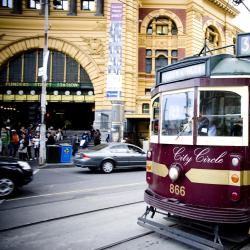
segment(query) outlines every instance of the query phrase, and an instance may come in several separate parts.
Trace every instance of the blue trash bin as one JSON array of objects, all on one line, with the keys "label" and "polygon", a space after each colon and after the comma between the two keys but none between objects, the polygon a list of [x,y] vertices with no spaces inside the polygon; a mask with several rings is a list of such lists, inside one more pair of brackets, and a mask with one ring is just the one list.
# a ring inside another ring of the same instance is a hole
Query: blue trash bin
[{"label": "blue trash bin", "polygon": [[60,144],[61,152],[61,157],[60,162],[63,163],[69,163],[71,162],[72,152],[72,146],[68,144]]}]

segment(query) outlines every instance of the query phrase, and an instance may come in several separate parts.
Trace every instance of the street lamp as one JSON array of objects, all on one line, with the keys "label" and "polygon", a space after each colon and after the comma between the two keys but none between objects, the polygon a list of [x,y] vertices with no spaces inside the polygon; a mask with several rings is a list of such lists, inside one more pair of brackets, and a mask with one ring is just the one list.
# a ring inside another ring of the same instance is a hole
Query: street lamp
[{"label": "street lamp", "polygon": [[44,165],[46,161],[46,126],[45,122],[46,106],[46,94],[47,74],[47,67],[49,55],[48,46],[48,0],[43,0],[43,3],[39,2],[44,5],[44,38],[43,59],[43,66],[41,71],[42,79],[41,101],[41,115],[40,136],[40,146],[39,159],[39,163],[40,165]]}]

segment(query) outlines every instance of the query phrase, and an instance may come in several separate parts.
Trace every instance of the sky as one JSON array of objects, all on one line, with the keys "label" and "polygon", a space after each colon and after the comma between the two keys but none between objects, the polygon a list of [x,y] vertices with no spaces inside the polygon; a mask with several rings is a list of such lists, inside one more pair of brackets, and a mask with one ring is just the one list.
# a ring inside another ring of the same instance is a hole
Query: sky
[{"label": "sky", "polygon": [[[235,6],[241,13],[235,19],[233,23],[238,27],[244,31],[242,32],[250,32],[250,13],[245,7],[243,4],[239,4],[241,5]],[[250,1],[248,0],[244,0],[244,4],[250,9]]]}]

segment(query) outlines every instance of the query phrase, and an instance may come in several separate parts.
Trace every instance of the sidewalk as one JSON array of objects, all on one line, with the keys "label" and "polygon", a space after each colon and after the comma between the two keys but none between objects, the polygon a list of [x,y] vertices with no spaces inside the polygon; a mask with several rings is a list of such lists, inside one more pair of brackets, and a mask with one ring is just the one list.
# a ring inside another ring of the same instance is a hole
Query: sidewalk
[{"label": "sidewalk", "polygon": [[29,160],[31,161],[27,161],[30,165],[32,168],[37,169],[41,169],[58,168],[65,168],[74,167],[73,160],[70,161],[72,162],[66,163],[46,163],[43,165],[39,165],[39,164],[38,160]]}]

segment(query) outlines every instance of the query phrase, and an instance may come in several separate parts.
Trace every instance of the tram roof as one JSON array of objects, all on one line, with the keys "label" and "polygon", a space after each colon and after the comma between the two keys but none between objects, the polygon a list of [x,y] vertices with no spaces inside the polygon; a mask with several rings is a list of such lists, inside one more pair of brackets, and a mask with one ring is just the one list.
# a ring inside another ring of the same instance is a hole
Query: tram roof
[{"label": "tram roof", "polygon": [[222,77],[229,76],[250,77],[250,60],[248,59],[238,58],[232,55],[228,54],[222,54],[218,55],[197,57],[192,57],[184,59],[176,63],[162,68],[157,71],[156,84],[157,85],[165,84],[173,82],[195,78],[200,77]]}]

